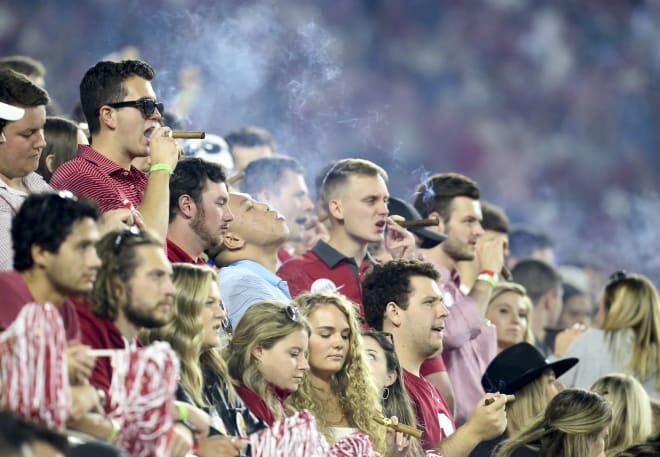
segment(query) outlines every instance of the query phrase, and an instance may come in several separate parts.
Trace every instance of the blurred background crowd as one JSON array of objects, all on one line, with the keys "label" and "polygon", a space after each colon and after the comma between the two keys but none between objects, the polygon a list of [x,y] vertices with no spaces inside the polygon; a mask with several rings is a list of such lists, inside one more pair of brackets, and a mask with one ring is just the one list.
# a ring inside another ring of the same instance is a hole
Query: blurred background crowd
[{"label": "blurred background crowd", "polygon": [[78,85],[86,69],[102,58],[139,57],[156,68],[155,89],[168,110],[180,116],[184,127],[221,135],[242,125],[256,125],[270,130],[280,152],[300,158],[312,178],[330,159],[360,157],[372,160],[389,171],[391,194],[410,200],[416,184],[431,173],[457,171],[478,181],[484,199],[502,206],[513,222],[543,231],[553,238],[558,263],[580,260],[641,272],[660,282],[659,238],[656,234],[660,213],[658,169],[660,52],[660,1],[532,0],[476,0],[465,2],[346,0],[226,1],[180,0],[93,0],[81,2],[21,0],[0,3],[0,55],[24,54],[42,61],[47,69],[46,86],[59,114],[70,115],[78,99]]}]

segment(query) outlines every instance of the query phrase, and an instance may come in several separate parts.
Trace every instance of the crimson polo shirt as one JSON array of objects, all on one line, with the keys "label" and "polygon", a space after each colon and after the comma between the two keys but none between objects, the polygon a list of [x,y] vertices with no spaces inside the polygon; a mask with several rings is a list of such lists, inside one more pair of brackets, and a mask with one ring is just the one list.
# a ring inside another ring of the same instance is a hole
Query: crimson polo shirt
[{"label": "crimson polo shirt", "polygon": [[168,260],[172,263],[189,263],[199,265],[205,265],[206,263],[203,258],[194,259],[189,255],[180,247],[170,240],[168,238],[166,241],[166,253]]},{"label": "crimson polo shirt", "polygon": [[328,279],[337,287],[339,292],[355,303],[359,305],[360,316],[364,316],[361,301],[361,282],[364,272],[378,262],[367,253],[359,267],[354,259],[346,256],[335,249],[324,241],[319,241],[312,249],[285,262],[277,271],[277,275],[288,283],[292,298],[311,289],[313,284],[320,279]]},{"label": "crimson polo shirt", "polygon": [[76,157],[57,168],[50,181],[52,187],[62,190],[69,190],[79,197],[90,199],[96,202],[102,212],[124,207],[124,200],[128,200],[137,208],[141,203],[146,189],[147,177],[145,173],[132,165],[128,171],[88,145],[79,145]]}]

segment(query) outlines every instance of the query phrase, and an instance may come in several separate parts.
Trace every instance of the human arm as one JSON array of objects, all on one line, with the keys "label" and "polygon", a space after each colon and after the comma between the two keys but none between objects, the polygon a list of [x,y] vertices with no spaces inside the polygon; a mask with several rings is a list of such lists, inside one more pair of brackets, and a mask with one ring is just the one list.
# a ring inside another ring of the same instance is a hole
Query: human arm
[{"label": "human arm", "polygon": [[[504,262],[504,249],[506,240],[501,236],[495,236],[488,239],[481,239],[477,244],[476,258],[478,267],[477,272],[489,271],[499,275]],[[493,287],[488,281],[477,278],[469,294],[479,307],[481,316],[484,316],[491,296]]]},{"label": "human arm", "polygon": [[[445,457],[467,457],[478,443],[494,438],[504,433],[507,424],[505,408],[507,397],[506,395],[493,394],[487,394],[480,399],[466,423],[460,427],[451,435],[440,442],[436,449]],[[486,406],[486,399],[490,398],[495,400]]]},{"label": "human arm", "polygon": [[67,343],[66,357],[69,380],[72,385],[81,385],[87,382],[91,375],[95,365],[95,360],[89,351],[89,347],[84,345],[77,341],[72,340]]},{"label": "human arm", "polygon": [[[169,216],[169,191],[170,175],[168,170],[157,170],[149,173],[144,195],[138,209],[144,221],[145,226],[156,234],[160,239],[165,240],[167,232]],[[166,127],[160,127],[153,132],[150,138],[151,165],[166,164],[174,171],[179,157],[179,148],[176,140],[170,137],[171,128]]]}]

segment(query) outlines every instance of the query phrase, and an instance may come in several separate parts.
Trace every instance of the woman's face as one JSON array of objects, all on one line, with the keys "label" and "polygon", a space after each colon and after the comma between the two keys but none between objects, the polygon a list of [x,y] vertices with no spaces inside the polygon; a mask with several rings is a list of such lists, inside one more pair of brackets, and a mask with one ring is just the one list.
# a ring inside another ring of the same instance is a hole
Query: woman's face
[{"label": "woman's face", "polygon": [[338,373],[344,366],[350,346],[351,330],[346,317],[340,309],[331,304],[318,306],[310,315],[308,319],[312,330],[309,342],[309,363],[314,374],[323,376]]},{"label": "woman's face", "polygon": [[209,293],[200,314],[204,326],[203,335],[203,342],[204,348],[216,347],[221,344],[220,332],[222,327],[222,320],[225,318],[226,314],[221,304],[221,300],[220,296],[219,287],[216,281],[212,281],[209,289]]},{"label": "woman's face", "polygon": [[392,371],[388,371],[386,356],[384,350],[376,340],[369,336],[364,336],[364,342],[366,355],[371,371],[372,377],[377,388],[381,392],[396,380],[396,373]]},{"label": "woman's face", "polygon": [[565,389],[561,382],[557,380],[555,374],[553,370],[548,370],[544,372],[543,377],[545,385],[545,395],[547,403],[548,403],[560,392]]},{"label": "woman's face", "polygon": [[504,292],[490,303],[485,316],[497,327],[498,350],[502,350],[523,341],[528,324],[528,312],[524,297],[514,292]]},{"label": "woman's face", "polygon": [[307,360],[308,334],[306,330],[302,329],[298,329],[277,341],[270,349],[266,349],[261,346],[257,346],[252,352],[257,361],[257,367],[265,381],[281,389],[292,391],[296,391],[303,379],[305,371],[310,368]]}]

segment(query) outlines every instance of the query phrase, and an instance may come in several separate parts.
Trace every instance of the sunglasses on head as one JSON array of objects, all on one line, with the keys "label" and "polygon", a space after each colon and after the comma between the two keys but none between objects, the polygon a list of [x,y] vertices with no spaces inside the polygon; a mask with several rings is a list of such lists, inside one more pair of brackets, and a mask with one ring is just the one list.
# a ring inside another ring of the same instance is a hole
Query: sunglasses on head
[{"label": "sunglasses on head", "polygon": [[127,101],[105,104],[108,106],[116,109],[126,107],[134,107],[142,111],[145,117],[150,118],[153,114],[156,108],[162,116],[164,112],[164,104],[156,101],[150,98],[142,98],[140,99],[131,101]]},{"label": "sunglasses on head", "polygon": [[282,308],[282,310],[291,321],[295,322],[299,322],[300,320],[300,313],[298,309],[294,306],[290,305],[286,305],[286,306]]},{"label": "sunglasses on head", "polygon": [[118,255],[121,250],[122,245],[124,241],[128,238],[142,238],[145,234],[136,227],[130,227],[130,228],[120,231],[116,236],[113,243],[113,251],[115,255]]}]

